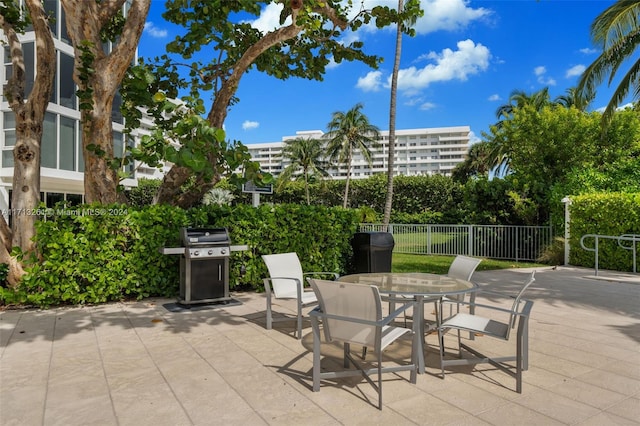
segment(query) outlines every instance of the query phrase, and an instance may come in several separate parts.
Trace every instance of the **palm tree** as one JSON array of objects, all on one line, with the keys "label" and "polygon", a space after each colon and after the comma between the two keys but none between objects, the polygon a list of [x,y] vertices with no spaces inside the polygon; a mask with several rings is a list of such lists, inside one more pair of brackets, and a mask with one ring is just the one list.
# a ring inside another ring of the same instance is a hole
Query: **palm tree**
[{"label": "palm tree", "polygon": [[543,107],[551,104],[548,86],[538,91],[528,94],[521,90],[515,90],[511,92],[508,103],[500,106],[496,111],[496,117],[500,120],[495,124],[500,128],[503,120],[510,119],[513,113],[514,109],[523,107],[526,105],[531,105],[538,111],[542,109]]},{"label": "palm tree", "polygon": [[[508,103],[500,106],[496,111],[496,116],[499,121],[494,125],[496,131],[500,131],[505,120],[511,119],[515,110],[527,106],[531,106],[537,111],[541,111],[543,107],[548,106],[553,104],[550,98],[548,86],[538,91],[529,94],[521,90],[515,90],[511,92]],[[490,142],[489,153],[489,162],[497,173],[506,174],[509,169],[509,157],[504,151],[504,147],[491,138],[489,138]]]},{"label": "palm tree", "polygon": [[[410,20],[405,23],[399,16],[397,24],[395,54],[391,82],[390,104],[389,125],[387,184],[386,196],[383,219],[383,230],[386,231],[390,221],[392,207],[393,193],[393,187],[395,147],[396,106],[397,94],[397,83],[399,71],[402,48],[402,36],[405,27],[409,27],[415,24],[417,18],[417,14],[412,14]],[[398,7],[397,11],[400,16],[404,11],[404,0],[398,0]],[[408,7],[420,8],[419,3],[409,0]]]},{"label": "palm tree", "polygon": [[329,174],[326,168],[328,164],[324,159],[324,150],[323,141],[318,139],[306,138],[298,138],[285,141],[281,156],[289,160],[290,164],[284,169],[279,178],[279,183],[278,187],[281,188],[297,173],[301,171],[304,179],[306,201],[308,205],[310,204],[309,183],[309,179],[310,175],[328,176]]},{"label": "palm tree", "polygon": [[379,145],[377,141],[380,135],[378,127],[371,124],[367,116],[362,113],[363,104],[359,103],[346,112],[342,112],[338,111],[333,113],[332,119],[328,124],[328,130],[327,137],[329,138],[328,153],[331,160],[347,166],[347,172],[343,208],[348,207],[348,199],[351,168],[354,153],[359,150],[370,166],[372,162],[372,153],[370,149]]},{"label": "palm tree", "polygon": [[469,151],[464,161],[456,166],[452,171],[452,179],[456,181],[464,183],[470,178],[476,176],[488,176],[491,166],[490,157],[489,159],[491,146],[489,142],[483,141],[473,144],[469,149]]},{"label": "palm tree", "polygon": [[[602,53],[583,73],[578,85],[578,92],[583,93],[594,92],[596,87],[606,79],[609,86],[622,64],[628,60],[633,58],[640,43],[640,28],[639,24],[640,8],[640,0],[620,0],[613,4],[596,17],[591,26],[591,36],[594,43],[602,48]],[[602,120],[605,128],[619,104],[624,100],[631,90],[633,91],[633,99],[637,100],[640,96],[640,58],[636,57],[630,68],[620,81],[613,94],[603,114]]]},{"label": "palm tree", "polygon": [[566,108],[570,108],[572,106],[584,112],[591,103],[595,97],[595,92],[584,93],[584,94],[579,91],[577,87],[571,87],[566,90],[564,95],[560,95],[554,99],[554,103],[562,106]]}]

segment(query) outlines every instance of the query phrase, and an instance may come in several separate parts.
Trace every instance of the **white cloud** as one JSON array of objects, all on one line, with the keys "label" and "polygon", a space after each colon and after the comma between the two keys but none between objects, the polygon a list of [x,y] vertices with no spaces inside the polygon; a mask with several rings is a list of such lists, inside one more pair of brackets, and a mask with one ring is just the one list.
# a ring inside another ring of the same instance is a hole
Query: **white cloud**
[{"label": "white cloud", "polygon": [[[628,108],[633,108],[634,106],[635,105],[631,102],[617,107],[616,110],[616,111],[620,111],[625,109]],[[602,106],[604,107],[597,108],[596,111],[602,113],[606,110],[606,106]]]},{"label": "white cloud", "polygon": [[251,130],[259,127],[259,122],[246,120],[242,123],[242,126],[243,130]]},{"label": "white cloud", "polygon": [[436,104],[429,102],[425,102],[420,106],[420,110],[428,110],[432,109],[436,107]]},{"label": "white cloud", "polygon": [[493,94],[487,98],[489,99],[487,100],[492,101],[500,101],[502,98],[497,94]]},{"label": "white cloud", "polygon": [[568,78],[576,76],[580,76],[584,71],[586,69],[585,65],[579,64],[569,68],[566,72],[566,77]]},{"label": "white cloud", "polygon": [[342,65],[336,62],[335,61],[333,56],[331,56],[327,59],[329,59],[329,63],[326,65],[326,69],[328,70],[330,69],[334,69]]},{"label": "white cloud", "polygon": [[[267,33],[282,26],[279,22],[281,12],[285,5],[278,3],[270,3],[262,10],[260,16],[256,20],[248,21],[253,27],[259,30],[263,33]],[[288,17],[284,25],[289,25],[292,19]]]},{"label": "white cloud", "polygon": [[411,98],[404,102],[404,105],[407,106],[415,106],[424,103],[424,98],[422,97],[414,97],[416,98]]},{"label": "white cloud", "polygon": [[361,89],[366,92],[373,91],[377,91],[381,89],[382,84],[381,80],[382,76],[382,71],[369,71],[365,77],[359,78],[357,82],[356,87]]},{"label": "white cloud", "polygon": [[492,13],[491,10],[483,8],[473,8],[468,6],[469,0],[421,0],[421,7],[425,11],[424,16],[417,21],[414,27],[418,34],[426,34],[440,30],[451,31],[458,31],[464,29],[473,21],[489,17]]},{"label": "white cloud", "polygon": [[537,81],[541,84],[549,86],[553,86],[556,85],[556,80],[551,77],[546,76],[546,71],[547,73],[546,67],[542,66],[539,66],[534,68],[534,73],[537,77]]},{"label": "white cloud", "polygon": [[402,90],[421,89],[426,87],[434,82],[438,82],[454,80],[466,81],[469,75],[476,74],[487,69],[491,55],[489,49],[481,44],[476,44],[471,40],[464,40],[457,43],[458,50],[454,51],[448,48],[439,53],[433,52],[428,53],[425,57],[433,62],[422,68],[417,68],[413,66],[399,71],[398,82],[398,88]]},{"label": "white cloud", "polygon": [[[426,34],[441,30],[450,31],[458,31],[463,29],[470,25],[473,21],[484,19],[489,17],[494,13],[490,10],[485,8],[473,8],[468,6],[470,2],[469,0],[421,0],[421,7],[425,12],[423,17],[419,18],[414,26],[414,28],[418,34]],[[396,9],[397,1],[381,0],[365,0],[361,3],[364,8],[369,10],[376,6],[386,6]],[[375,24],[370,23],[363,26],[363,30],[372,32],[377,30]],[[352,9],[350,19],[353,19],[360,9],[358,6],[360,1],[353,3],[357,5]],[[387,29],[395,31],[395,27],[391,26]],[[346,0],[342,1],[346,4]]]},{"label": "white cloud", "polygon": [[582,53],[588,55],[595,54],[599,51],[597,49],[591,48],[583,48],[579,50]]},{"label": "white cloud", "polygon": [[476,143],[481,142],[482,139],[476,135],[473,131],[471,131],[469,132],[469,136],[470,142],[469,140],[469,145],[472,145]]},{"label": "white cloud", "polygon": [[154,25],[154,23],[149,21],[144,24],[144,30],[143,28],[144,33],[145,33],[154,38],[162,38],[167,37],[168,33],[167,30],[159,28]]}]

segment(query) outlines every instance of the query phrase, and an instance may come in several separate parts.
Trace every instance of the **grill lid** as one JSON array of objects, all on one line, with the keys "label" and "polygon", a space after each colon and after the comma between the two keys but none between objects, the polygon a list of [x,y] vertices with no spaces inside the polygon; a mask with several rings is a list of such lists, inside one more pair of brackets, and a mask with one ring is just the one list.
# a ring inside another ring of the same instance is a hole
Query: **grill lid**
[{"label": "grill lid", "polygon": [[230,240],[228,232],[226,228],[181,228],[181,236],[183,244],[186,247],[204,245],[230,245]]}]

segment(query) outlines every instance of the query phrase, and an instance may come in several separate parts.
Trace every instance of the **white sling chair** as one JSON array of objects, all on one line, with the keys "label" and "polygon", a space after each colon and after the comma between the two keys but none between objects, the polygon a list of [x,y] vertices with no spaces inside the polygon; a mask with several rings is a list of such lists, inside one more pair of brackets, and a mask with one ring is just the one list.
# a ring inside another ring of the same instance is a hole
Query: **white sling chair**
[{"label": "white sling chair", "polygon": [[[523,292],[535,281],[535,270],[530,275],[515,298],[511,309],[507,309],[483,304],[462,302],[454,300],[443,300],[441,304],[452,303],[466,304],[495,314],[503,316],[506,320],[500,321],[470,313],[458,313],[447,319],[438,327],[438,335],[440,343],[440,354],[442,377],[445,377],[445,367],[459,365],[471,365],[479,363],[488,363],[516,378],[516,389],[517,393],[522,393],[522,371],[528,369],[528,319],[534,302],[522,299]],[[516,354],[502,357],[488,357],[476,350],[461,342],[460,331],[463,330],[489,337],[501,339],[508,341],[510,337],[510,331],[517,326]],[[476,357],[473,358],[465,358],[449,360],[444,360],[445,350],[443,342],[444,333],[449,330],[457,330],[458,351],[462,358],[462,348]],[[506,363],[515,361],[515,372],[513,371],[514,367]],[[482,290],[481,294],[490,294],[490,292]]]},{"label": "white sling chair", "polygon": [[[404,304],[394,312],[383,318],[382,313],[382,303],[378,289],[374,286],[325,280],[308,279],[317,296],[319,304],[310,314],[314,341],[313,346],[313,392],[320,391],[320,379],[348,377],[362,375],[378,393],[378,408],[382,410],[382,373],[410,370],[410,383],[416,383],[417,336],[413,336],[410,364],[382,367],[382,351],[390,344],[405,334],[413,335],[412,329],[390,326],[389,323],[413,305],[413,301]],[[319,324],[321,318],[326,342],[338,341],[344,343],[344,368],[348,368],[351,362],[358,370],[330,371],[321,372],[321,340]],[[350,344],[362,345],[370,348],[376,355],[377,368],[365,369],[355,360],[350,351]],[[372,374],[377,374],[377,383],[370,378]]]},{"label": "white sling chair", "polygon": [[297,303],[297,337],[299,340],[302,336],[302,308],[317,303],[316,294],[312,291],[304,291],[304,277],[307,275],[317,275],[325,277],[330,276],[337,280],[339,274],[331,272],[319,272],[303,273],[302,267],[299,258],[295,252],[266,255],[262,256],[271,277],[263,279],[267,299],[266,304],[266,328],[270,330],[274,321],[282,321],[291,320],[291,317],[277,318],[273,318],[272,311],[272,296],[278,299],[295,299]]}]

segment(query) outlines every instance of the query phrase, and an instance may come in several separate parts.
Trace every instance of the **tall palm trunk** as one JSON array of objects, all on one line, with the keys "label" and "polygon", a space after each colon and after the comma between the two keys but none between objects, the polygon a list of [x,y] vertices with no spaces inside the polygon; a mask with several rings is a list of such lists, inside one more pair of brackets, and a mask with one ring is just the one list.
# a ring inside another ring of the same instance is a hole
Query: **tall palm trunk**
[{"label": "tall palm trunk", "polygon": [[352,160],[352,147],[350,144],[347,162],[347,174],[345,184],[345,191],[343,204],[343,208],[347,209],[348,205],[348,199],[350,183],[351,164]]},{"label": "tall palm trunk", "polygon": [[[389,118],[388,162],[387,179],[387,188],[383,220],[383,231],[388,231],[392,207],[393,193],[393,182],[394,168],[395,146],[396,108],[397,92],[397,84],[400,62],[402,46],[402,20],[398,20],[397,26],[394,64],[391,81],[390,109]],[[398,13],[402,13],[403,7],[403,0],[398,0]]]}]

